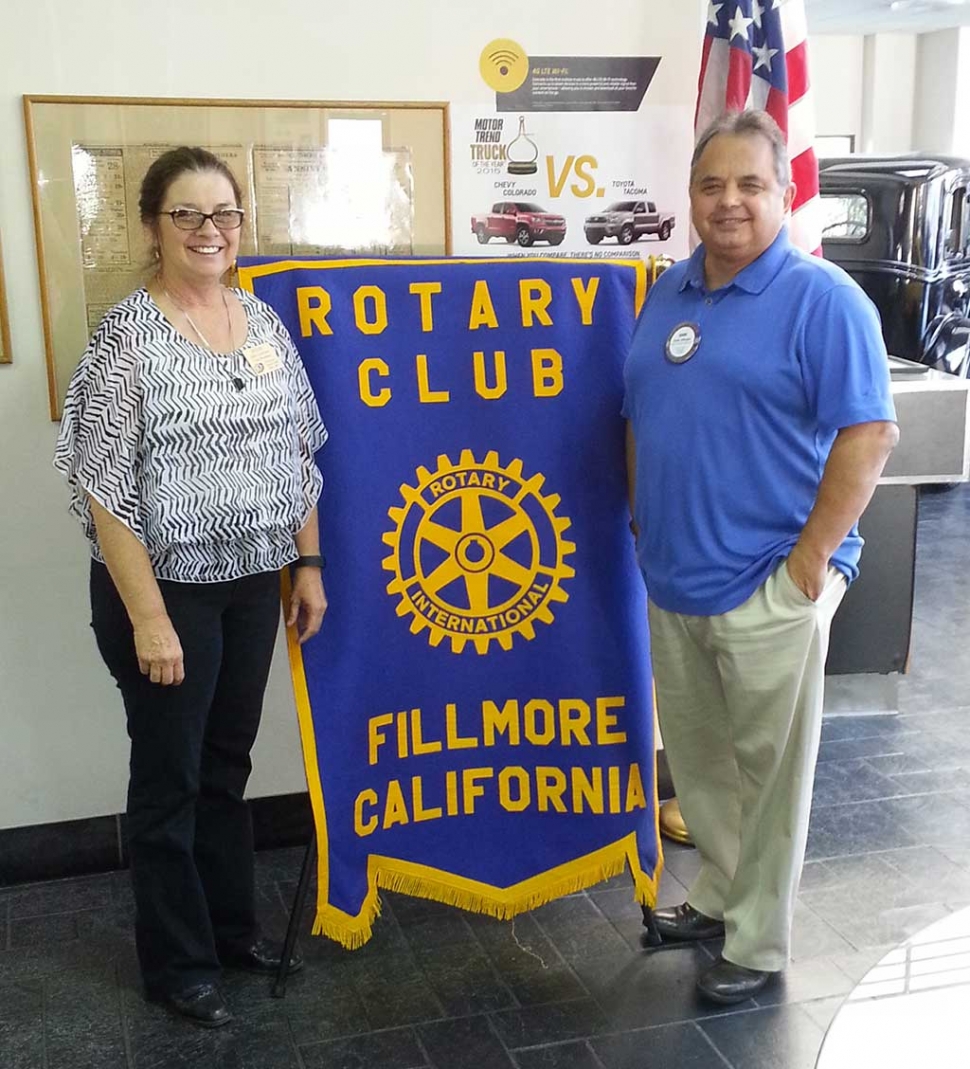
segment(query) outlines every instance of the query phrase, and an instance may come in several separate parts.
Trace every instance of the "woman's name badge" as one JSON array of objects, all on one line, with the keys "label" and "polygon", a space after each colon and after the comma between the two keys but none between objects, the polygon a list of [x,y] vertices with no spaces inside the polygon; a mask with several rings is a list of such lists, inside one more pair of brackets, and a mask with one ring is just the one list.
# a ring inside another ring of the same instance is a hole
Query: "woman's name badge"
[{"label": "woman's name badge", "polygon": [[681,323],[674,328],[667,340],[665,348],[665,355],[669,362],[676,364],[682,364],[691,358],[696,352],[700,343],[700,331],[697,325],[689,323]]},{"label": "woman's name badge", "polygon": [[271,343],[260,343],[260,344],[242,349],[242,353],[249,367],[255,375],[260,376],[276,370],[282,366],[282,360],[276,348]]}]

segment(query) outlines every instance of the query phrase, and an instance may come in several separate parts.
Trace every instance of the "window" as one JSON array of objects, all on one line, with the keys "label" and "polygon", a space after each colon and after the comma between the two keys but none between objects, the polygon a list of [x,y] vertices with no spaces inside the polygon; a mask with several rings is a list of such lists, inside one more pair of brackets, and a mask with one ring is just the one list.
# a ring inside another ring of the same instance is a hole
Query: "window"
[{"label": "window", "polygon": [[820,135],[815,138],[814,145],[816,156],[820,158],[851,155],[855,153],[855,135]]},{"label": "window", "polygon": [[862,242],[868,237],[870,222],[870,206],[868,198],[862,193],[844,193],[840,194],[823,194],[821,198],[822,212],[822,239],[852,242]]}]

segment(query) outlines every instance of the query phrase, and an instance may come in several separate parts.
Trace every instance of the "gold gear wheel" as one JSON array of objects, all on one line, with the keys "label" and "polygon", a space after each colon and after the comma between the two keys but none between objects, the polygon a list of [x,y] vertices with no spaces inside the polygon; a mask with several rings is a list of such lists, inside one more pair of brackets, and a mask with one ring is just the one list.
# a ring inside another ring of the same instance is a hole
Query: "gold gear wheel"
[{"label": "gold gear wheel", "polygon": [[569,600],[560,583],[576,574],[563,560],[576,546],[562,537],[572,521],[555,513],[561,497],[540,493],[546,479],[540,473],[524,479],[522,461],[516,458],[503,468],[496,451],[489,451],[480,463],[469,448],[462,451],[457,465],[445,454],[439,455],[434,473],[422,466],[416,469],[417,486],[401,485],[404,507],[391,507],[387,512],[395,527],[382,536],[392,552],[382,563],[384,569],[395,574],[386,591],[401,598],[396,610],[398,616],[413,615],[410,630],[415,635],[427,630],[430,646],[437,647],[447,636],[453,653],[461,654],[470,643],[479,655],[486,654],[492,641],[510,651],[515,633],[530,641],[535,637],[534,622],[553,623],[552,603]]}]

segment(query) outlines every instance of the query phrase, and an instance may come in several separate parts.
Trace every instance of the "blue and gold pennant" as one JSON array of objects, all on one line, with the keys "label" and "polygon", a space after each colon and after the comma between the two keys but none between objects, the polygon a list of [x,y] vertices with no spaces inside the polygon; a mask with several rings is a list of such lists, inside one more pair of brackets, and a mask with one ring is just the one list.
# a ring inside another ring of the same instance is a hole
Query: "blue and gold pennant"
[{"label": "blue and gold pennant", "polygon": [[318,458],[326,483],[320,509],[329,609],[321,633],[301,649],[290,636],[290,656],[319,848],[316,932],[357,948],[369,938],[383,887],[506,918],[629,869],[636,898],[653,906],[660,869],[650,674],[645,599],[628,525],[622,405],[622,363],[648,280],[641,263],[558,259],[242,262],[241,283],[275,308],[295,340],[331,435]]}]

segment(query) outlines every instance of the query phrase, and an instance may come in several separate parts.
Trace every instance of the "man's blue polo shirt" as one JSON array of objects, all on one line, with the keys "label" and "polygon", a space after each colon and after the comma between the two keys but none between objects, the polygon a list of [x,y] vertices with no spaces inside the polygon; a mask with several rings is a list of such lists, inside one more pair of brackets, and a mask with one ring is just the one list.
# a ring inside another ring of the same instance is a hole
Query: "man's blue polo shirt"
[{"label": "man's blue polo shirt", "polygon": [[[839,267],[795,249],[784,229],[770,247],[723,288],[710,292],[704,287],[703,248],[663,273],[651,289],[637,325],[625,369],[624,415],[631,422],[636,442],[636,518],[640,532],[637,551],[650,599],[663,610],[693,615],[717,615],[744,603],[792,550],[814,504],[828,454],[839,429],[868,421],[895,420],[887,358],[876,310],[860,288]],[[686,322],[699,331],[700,343],[695,354],[680,365],[666,359],[665,348],[672,331]],[[851,580],[857,576],[862,540],[855,526],[830,560]]]}]

